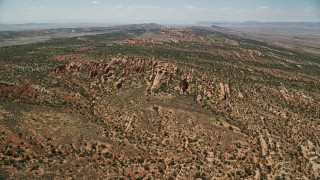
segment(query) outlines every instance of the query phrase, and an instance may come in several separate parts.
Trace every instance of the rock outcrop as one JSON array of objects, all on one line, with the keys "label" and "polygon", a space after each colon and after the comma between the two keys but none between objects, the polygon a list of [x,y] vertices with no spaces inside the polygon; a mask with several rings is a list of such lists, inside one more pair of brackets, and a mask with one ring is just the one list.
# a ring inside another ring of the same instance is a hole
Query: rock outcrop
[{"label": "rock outcrop", "polygon": [[90,78],[94,78],[95,77],[98,75],[98,71],[97,70],[94,70],[90,71],[90,75],[89,73]]},{"label": "rock outcrop", "polygon": [[115,84],[115,88],[118,89],[120,89],[122,87],[123,79],[119,79]]},{"label": "rock outcrop", "polygon": [[155,77],[152,84],[151,91],[156,91],[160,89],[163,85],[168,85],[170,81],[171,80],[174,73],[174,67],[171,66],[167,64],[163,65],[158,65],[155,70]]},{"label": "rock outcrop", "polygon": [[54,72],[57,73],[59,73],[63,71],[66,67],[66,65],[62,64],[64,65],[58,65],[55,69],[54,67]]},{"label": "rock outcrop", "polygon": [[154,91],[158,89],[164,84],[167,82],[168,78],[168,74],[169,74],[167,70],[165,69],[159,69],[156,71],[156,75],[155,77],[152,85],[151,90]]},{"label": "rock outcrop", "polygon": [[230,91],[229,86],[230,85],[221,83],[219,84],[220,86],[220,99],[226,100],[226,99],[230,97]]},{"label": "rock outcrop", "polygon": [[66,65],[66,70],[69,72],[75,71],[79,71],[83,68],[83,64],[78,62],[72,62]]},{"label": "rock outcrop", "polygon": [[239,46],[240,45],[239,42],[238,42],[234,40],[229,39],[225,39],[224,43],[230,45],[235,46]]}]

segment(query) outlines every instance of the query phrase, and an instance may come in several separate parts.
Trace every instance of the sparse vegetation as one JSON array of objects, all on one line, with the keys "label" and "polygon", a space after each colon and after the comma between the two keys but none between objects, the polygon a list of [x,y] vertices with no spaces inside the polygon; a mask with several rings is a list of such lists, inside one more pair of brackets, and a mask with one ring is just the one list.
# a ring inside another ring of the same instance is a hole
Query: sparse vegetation
[{"label": "sparse vegetation", "polygon": [[[50,40],[45,42],[0,48],[0,154],[1,158],[0,165],[5,171],[5,176],[12,175],[18,179],[26,176],[36,179],[45,179],[55,175],[61,178],[71,177],[80,179],[89,174],[91,179],[116,177],[136,179],[188,179],[192,178],[209,179],[216,177],[223,179],[252,179],[256,177],[262,179],[292,179],[292,177],[315,179],[318,173],[312,169],[319,149],[318,141],[319,137],[318,127],[320,111],[319,80],[319,57],[269,45],[264,43],[202,28],[170,29],[161,29],[154,24],[149,27],[124,27],[118,31],[95,35]],[[151,36],[158,39],[147,39]]]}]

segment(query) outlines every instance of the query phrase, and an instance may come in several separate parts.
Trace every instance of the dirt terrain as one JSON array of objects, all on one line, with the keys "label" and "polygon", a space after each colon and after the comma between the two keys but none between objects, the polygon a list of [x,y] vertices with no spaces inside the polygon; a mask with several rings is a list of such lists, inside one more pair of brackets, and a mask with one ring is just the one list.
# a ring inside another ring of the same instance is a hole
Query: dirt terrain
[{"label": "dirt terrain", "polygon": [[0,178],[7,179],[144,179],[318,179],[320,171],[320,80],[320,65],[319,56],[270,45],[266,43],[212,30],[211,28],[165,28],[153,24],[130,27],[124,27],[119,31],[94,35],[50,40],[44,42],[0,48]]},{"label": "dirt terrain", "polygon": [[[54,39],[84,36],[90,35],[101,34],[109,32],[120,31],[127,29],[136,29],[135,25],[117,25],[95,24],[38,24],[34,24],[30,23],[32,24],[10,25],[0,24],[0,47],[18,45],[40,42],[49,40]],[[150,28],[154,28],[158,26],[151,24]],[[148,28],[149,23],[141,26],[145,26]]]},{"label": "dirt terrain", "polygon": [[263,41],[269,43],[273,45],[279,46],[297,51],[301,51],[318,55],[320,55],[320,23],[302,23],[304,22],[298,23],[270,23],[250,22],[245,23],[223,23],[218,25],[224,28],[234,30],[233,33],[240,36],[244,37],[258,40]]}]

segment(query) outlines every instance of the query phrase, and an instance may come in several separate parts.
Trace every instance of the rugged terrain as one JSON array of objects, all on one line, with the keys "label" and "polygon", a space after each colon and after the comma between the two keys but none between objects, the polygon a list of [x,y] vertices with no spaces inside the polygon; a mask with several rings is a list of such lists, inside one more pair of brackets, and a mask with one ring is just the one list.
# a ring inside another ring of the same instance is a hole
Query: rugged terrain
[{"label": "rugged terrain", "polygon": [[198,27],[175,29],[151,25],[119,30],[103,34],[52,40],[38,43],[0,48],[0,177],[11,179],[49,179],[56,178],[91,179],[95,178],[110,179],[228,179],[283,179],[315,179],[319,177],[320,169],[320,79],[320,65],[319,56],[299,52],[269,45],[265,43]]}]

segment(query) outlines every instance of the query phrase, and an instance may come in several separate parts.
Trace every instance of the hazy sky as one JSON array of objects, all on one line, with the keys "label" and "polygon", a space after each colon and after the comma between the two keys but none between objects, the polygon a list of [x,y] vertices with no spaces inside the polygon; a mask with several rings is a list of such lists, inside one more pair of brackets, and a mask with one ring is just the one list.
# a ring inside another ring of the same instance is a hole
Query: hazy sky
[{"label": "hazy sky", "polygon": [[0,0],[0,23],[32,23],[47,22],[64,23],[73,22],[77,23],[81,22],[104,23],[140,23],[145,22],[168,23],[192,23],[200,21],[294,21],[320,21],[320,0],[156,0],[89,0]]}]

